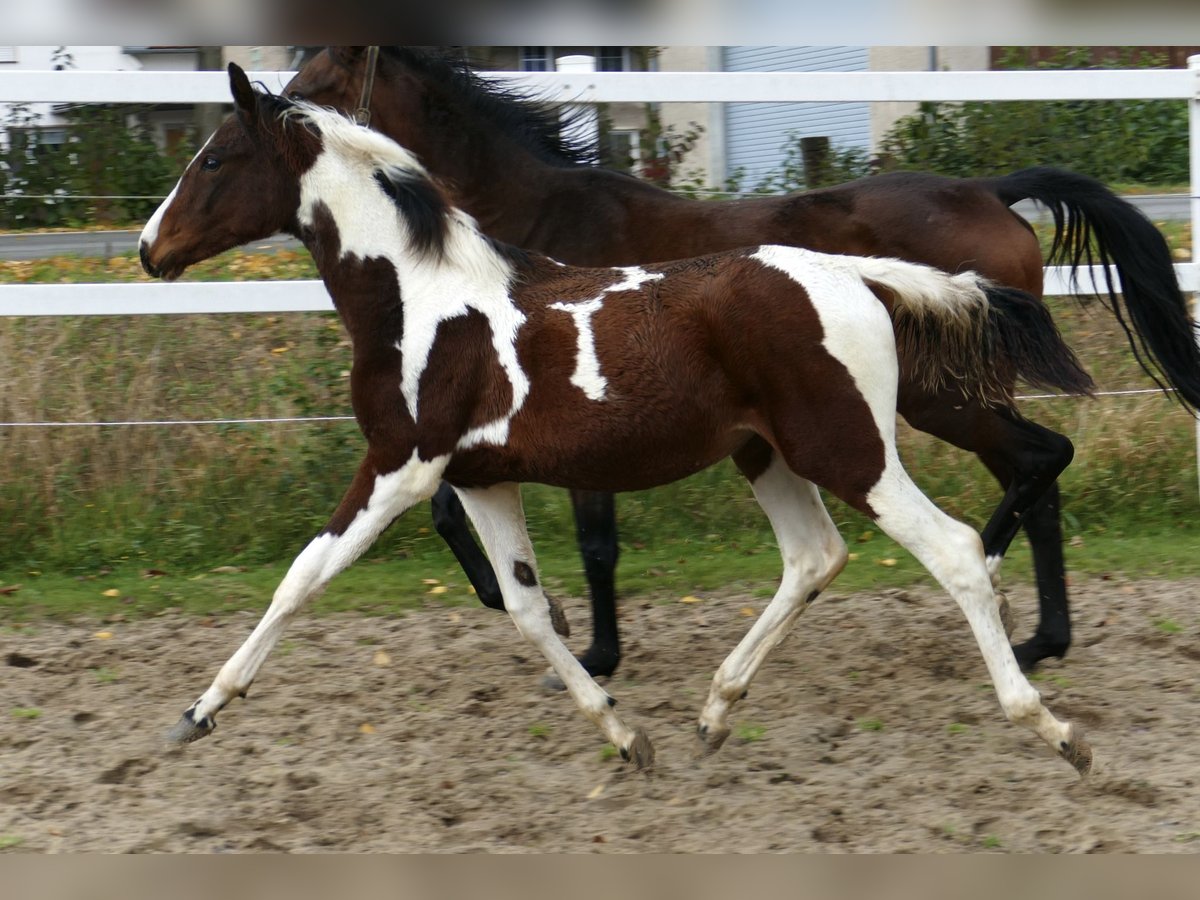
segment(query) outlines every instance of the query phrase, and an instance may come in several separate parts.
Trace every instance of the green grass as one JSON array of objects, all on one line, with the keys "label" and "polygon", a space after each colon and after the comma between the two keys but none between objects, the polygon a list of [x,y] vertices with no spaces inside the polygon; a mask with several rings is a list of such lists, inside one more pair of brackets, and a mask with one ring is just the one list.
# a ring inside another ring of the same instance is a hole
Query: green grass
[{"label": "green grass", "polygon": [[[231,572],[214,573],[208,569],[160,568],[165,574],[148,577],[142,565],[134,561],[81,576],[37,570],[3,572],[0,581],[20,589],[0,596],[0,622],[28,623],[44,617],[63,619],[84,615],[115,623],[175,610],[206,616],[241,610],[264,610],[291,559],[274,563],[246,566]],[[695,593],[741,593],[764,598],[774,594],[782,566],[772,543],[765,536],[758,552],[749,552],[741,541],[737,550],[717,551],[705,540],[667,537],[632,546],[624,542],[617,573],[619,595],[671,602]],[[316,615],[344,612],[386,616],[430,604],[445,606],[475,605],[478,601],[452,555],[433,535],[421,551],[401,558],[383,553],[361,561],[337,577],[312,609]],[[1178,578],[1200,575],[1200,560],[1194,553],[1200,534],[1200,525],[1157,533],[1086,534],[1084,547],[1066,547],[1067,566],[1075,575]],[[875,538],[871,553],[850,562],[828,591],[834,594],[933,584],[932,579],[908,553],[886,538]],[[534,538],[543,583],[550,594],[581,597],[587,595],[576,546],[562,534],[569,533],[569,519],[564,516],[554,537]],[[1017,543],[1002,568],[1004,584],[1031,584],[1031,558],[1026,544]],[[425,580],[435,578],[449,590],[433,595]],[[1182,626],[1162,619],[1155,627],[1170,634]],[[878,558],[896,558],[895,567],[878,566]]]},{"label": "green grass", "polygon": [[761,741],[766,737],[767,730],[765,726],[747,723],[736,726],[735,731],[736,738],[743,743],[751,743]]},{"label": "green grass", "polygon": [[[83,614],[116,621],[175,608],[204,615],[265,607],[288,563],[322,527],[349,481],[365,445],[353,422],[324,424],[120,429],[0,430],[0,624]],[[266,417],[348,413],[348,347],[334,315],[15,319],[0,324],[0,420]],[[1159,397],[1028,402],[1022,406],[1027,416],[1072,437],[1076,460],[1061,480],[1066,561],[1072,574],[1170,578],[1200,575],[1194,422]],[[621,595],[673,601],[687,594],[734,592],[762,598],[773,594],[781,569],[773,535],[745,483],[727,462],[672,486],[617,497],[621,550],[617,584]],[[433,528],[424,504],[405,515],[358,564],[335,580],[315,611],[385,614],[427,603],[475,604],[465,577]],[[916,482],[947,512],[981,528],[1000,496],[994,481],[974,458],[902,426],[900,452]],[[859,514],[832,500],[828,506],[854,557],[830,590],[848,592],[930,583],[923,568]],[[1052,299],[1051,308],[1064,334],[1104,389],[1148,386],[1111,315],[1091,304]],[[566,492],[532,485],[524,493],[527,517],[544,582],[550,592],[581,597],[585,590]],[[108,260],[62,259],[0,263],[0,282],[134,280],[142,277],[133,256]],[[306,254],[252,255],[232,252],[193,272],[194,279],[314,277]],[[1030,581],[1029,548],[1018,538],[1002,571],[1005,584]],[[1186,222],[1163,226],[1173,248],[1191,244]],[[431,596],[427,578],[437,578],[447,592]]]}]

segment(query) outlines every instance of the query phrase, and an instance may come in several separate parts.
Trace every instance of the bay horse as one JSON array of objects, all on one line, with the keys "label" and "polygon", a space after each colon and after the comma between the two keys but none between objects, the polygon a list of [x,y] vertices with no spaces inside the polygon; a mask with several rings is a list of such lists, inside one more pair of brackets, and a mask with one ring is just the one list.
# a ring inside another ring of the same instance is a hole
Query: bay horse
[{"label": "bay horse", "polygon": [[[1041,298],[1044,260],[1031,227],[1008,207],[1023,199],[1037,200],[1052,212],[1056,231],[1048,261],[1078,267],[1081,262],[1113,264],[1124,296],[1109,282],[1103,299],[1127,333],[1138,360],[1191,411],[1200,406],[1200,359],[1192,323],[1163,237],[1143,214],[1092,178],[1043,166],[998,177],[959,179],[909,172],[881,174],[842,185],[785,196],[704,202],[678,196],[628,176],[591,165],[588,153],[563,140],[561,112],[478,76],[461,57],[430,49],[382,48],[370,101],[371,124],[416,154],[451,191],[455,203],[478,221],[486,235],[583,266],[639,265],[765,243],[786,244],[831,253],[895,257],[955,272],[968,269]],[[1022,526],[1031,544],[1039,596],[1039,621],[1033,636],[1014,648],[1023,670],[1068,651],[1070,626],[1056,478],[1074,457],[1070,439],[1021,417],[1012,407],[986,405],[953,385],[930,387],[919,378],[928,362],[901,347],[899,411],[911,425],[978,456],[1006,492],[982,532],[993,571]],[[593,642],[581,658],[590,674],[609,675],[619,662],[614,575],[618,552],[614,499],[610,494],[578,490],[571,493],[581,551],[593,606]],[[350,111],[359,105],[366,62],[361,48],[326,48],[307,62],[285,90],[315,103]],[[446,485],[433,498],[434,521],[486,606],[503,608],[495,575],[474,543],[453,490]]]},{"label": "bay horse", "polygon": [[225,249],[284,230],[302,240],[315,262],[354,347],[350,397],[368,449],[349,489],[328,523],[291,564],[265,616],[171,733],[182,742],[211,733],[217,712],[248,689],[289,620],[407,509],[431,496],[443,480],[453,485],[493,562],[503,598],[518,631],[540,650],[583,712],[626,759],[643,768],[654,762],[650,739],[616,715],[614,703],[555,634],[524,521],[519,486],[524,480],[605,492],[643,489],[677,480],[732,455],[778,535],[785,570],[776,596],[717,672],[697,726],[702,751],[714,752],[730,733],[729,714],[769,652],[846,563],[847,549],[818,497],[818,484],[862,512],[914,554],[959,603],[976,638],[1006,716],[1032,729],[1081,773],[1089,771],[1092,753],[1076,727],[1054,718],[1021,672],[1004,632],[980,535],[938,510],[908,478],[895,449],[898,343],[921,345],[929,382],[952,381],[987,406],[1009,406],[1013,377],[1074,390],[1087,378],[1035,299],[967,272],[956,276],[901,261],[828,255],[791,247],[765,245],[644,267],[579,268],[487,238],[407,149],[333,110],[255,91],[240,68],[228,66],[235,111],[211,137],[142,232],[139,251],[146,271],[166,279]]}]

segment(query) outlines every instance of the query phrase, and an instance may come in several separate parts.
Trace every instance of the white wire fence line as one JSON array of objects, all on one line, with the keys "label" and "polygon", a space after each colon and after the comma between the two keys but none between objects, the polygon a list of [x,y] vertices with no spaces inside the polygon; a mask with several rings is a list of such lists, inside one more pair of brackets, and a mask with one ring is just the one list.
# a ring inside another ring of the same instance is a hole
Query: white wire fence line
[{"label": "white wire fence line", "polygon": [[[40,421],[0,422],[0,429],[33,428],[130,427],[207,426],[257,425],[276,424],[309,424],[355,422],[356,418],[351,415],[330,415],[324,416],[228,418],[212,419],[144,420],[88,421]],[[1172,388],[1162,389],[1153,388],[1099,391],[1091,396],[1095,398],[1158,395],[1175,392]],[[1092,398],[1063,394],[1015,395],[1017,401],[1060,400],[1083,400]]]},{"label": "white wire fence line", "polygon": [[[1200,233],[1200,56],[1190,58],[1188,69],[991,72],[724,73],[708,72],[602,73],[484,73],[548,100],[564,103],[647,102],[835,102],[1179,99],[1189,101],[1189,134],[1191,169],[1191,216],[1193,236]],[[61,315],[107,315],[327,311],[333,307],[319,282],[243,282],[235,283],[0,285],[0,316]],[[101,103],[228,103],[228,78],[223,72],[145,72],[23,71],[0,73],[0,102]],[[1045,287],[1049,295],[1093,294],[1105,282],[1101,268],[1083,269],[1075,279],[1065,268],[1046,268]],[[1174,266],[1183,290],[1200,292],[1200,264],[1192,262]],[[254,72],[250,76],[271,91],[281,91],[294,72]],[[1051,399],[1052,394],[1025,399]]]}]

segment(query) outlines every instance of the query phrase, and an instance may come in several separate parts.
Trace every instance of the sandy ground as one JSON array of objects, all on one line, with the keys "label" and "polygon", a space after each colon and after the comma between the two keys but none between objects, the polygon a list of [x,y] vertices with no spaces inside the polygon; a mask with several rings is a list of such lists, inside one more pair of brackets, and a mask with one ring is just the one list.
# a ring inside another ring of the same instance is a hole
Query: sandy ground
[{"label": "sandy ground", "polygon": [[[486,610],[433,607],[398,618],[301,618],[262,672],[248,700],[226,708],[212,737],[178,750],[161,739],[258,619],[249,613],[209,621],[171,615],[138,622],[55,624],[0,629],[0,846],[12,852],[411,851],[1068,852],[1194,852],[1200,848],[1200,775],[1195,742],[1200,735],[1200,583],[1113,580],[1075,585],[1077,642],[1066,662],[1048,664],[1035,683],[1052,709],[1085,725],[1096,754],[1096,773],[1083,781],[1032,734],[1004,720],[965,622],[947,597],[932,589],[825,596],[772,656],[734,716],[735,734],[714,758],[694,758],[694,724],[714,671],[766,601],[715,595],[695,604],[630,602],[622,610],[627,659],[608,685],[627,721],[648,729],[659,759],[652,773],[637,773],[605,751],[605,743],[564,694],[548,694],[539,683],[546,666],[505,617]],[[1031,589],[1010,591],[1022,636],[1035,620]],[[580,650],[590,614],[581,600],[566,601]]]}]

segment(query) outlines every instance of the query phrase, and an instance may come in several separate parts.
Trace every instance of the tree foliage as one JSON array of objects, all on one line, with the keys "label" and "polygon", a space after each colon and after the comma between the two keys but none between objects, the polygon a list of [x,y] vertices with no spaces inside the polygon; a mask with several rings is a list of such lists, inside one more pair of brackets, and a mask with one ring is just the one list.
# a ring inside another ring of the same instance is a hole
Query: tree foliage
[{"label": "tree foliage", "polygon": [[[962,103],[922,103],[917,113],[900,120],[881,143],[881,167],[923,170],[958,176],[1000,174],[1033,165],[1054,164],[1077,170],[1110,183],[1164,185],[1188,181],[1188,116],[1186,100],[974,101]],[[1048,60],[1031,62],[1026,48],[1009,48],[1001,58],[998,69],[1162,68],[1166,58],[1128,48],[1108,59],[1096,61],[1088,48],[1063,48]]]},{"label": "tree foliage", "polygon": [[[7,138],[0,142],[0,192],[6,197],[0,207],[0,228],[75,227],[87,224],[130,224],[147,219],[175,182],[182,167],[182,154],[162,151],[156,144],[150,129],[132,107],[125,105],[80,105],[57,111],[67,121],[61,126],[47,127],[26,104],[13,105],[0,129]],[[61,67],[70,66],[69,57],[62,57]]]}]

